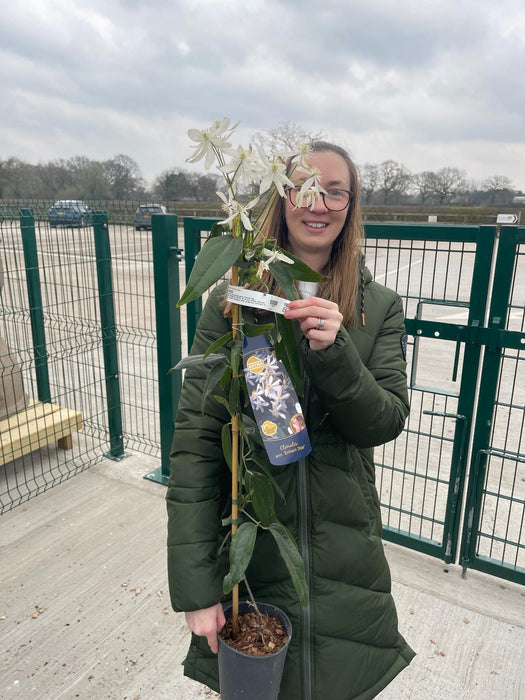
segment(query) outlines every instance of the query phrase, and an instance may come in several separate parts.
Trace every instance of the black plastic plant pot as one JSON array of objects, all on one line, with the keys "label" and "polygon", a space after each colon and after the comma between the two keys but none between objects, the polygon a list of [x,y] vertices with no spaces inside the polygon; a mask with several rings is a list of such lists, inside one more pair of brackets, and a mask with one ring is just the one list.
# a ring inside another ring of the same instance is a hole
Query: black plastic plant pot
[{"label": "black plastic plant pot", "polygon": [[[219,649],[218,656],[220,691],[221,700],[277,700],[286,656],[292,633],[292,628],[290,620],[284,612],[273,605],[262,603],[257,603],[260,612],[275,618],[283,625],[289,638],[284,646],[275,653],[262,656],[252,656],[238,651],[230,647],[219,635]],[[249,612],[253,612],[253,607],[248,603],[242,601],[239,605],[239,615]],[[232,608],[228,607],[224,612],[227,619],[232,616]]]}]

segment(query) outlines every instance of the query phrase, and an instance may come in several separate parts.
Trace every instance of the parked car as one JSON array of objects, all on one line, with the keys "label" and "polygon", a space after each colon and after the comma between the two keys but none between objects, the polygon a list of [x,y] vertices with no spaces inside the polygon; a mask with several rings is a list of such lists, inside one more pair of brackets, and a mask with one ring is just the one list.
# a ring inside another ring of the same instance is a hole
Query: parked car
[{"label": "parked car", "polygon": [[92,212],[82,200],[57,200],[49,210],[48,215],[49,224],[51,227],[64,226],[77,226],[79,227],[86,226],[92,223]]},{"label": "parked car", "polygon": [[150,204],[142,204],[137,208],[134,219],[134,226],[137,231],[142,229],[149,230],[152,228],[151,219],[151,214],[163,214],[167,213],[167,208],[163,205],[152,203]]}]

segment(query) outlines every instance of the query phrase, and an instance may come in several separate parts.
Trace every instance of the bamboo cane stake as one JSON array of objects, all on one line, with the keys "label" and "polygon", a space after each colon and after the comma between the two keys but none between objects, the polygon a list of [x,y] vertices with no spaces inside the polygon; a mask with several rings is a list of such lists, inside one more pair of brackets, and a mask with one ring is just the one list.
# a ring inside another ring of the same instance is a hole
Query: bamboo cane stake
[{"label": "bamboo cane stake", "polygon": [[[238,453],[239,431],[239,416],[236,412],[232,418],[232,503],[232,524],[231,528],[232,540],[237,531],[238,509]],[[233,638],[237,638],[238,630],[239,596],[238,585],[235,585],[232,591],[232,628]],[[232,336],[234,342],[237,335],[237,328],[239,313],[238,305],[234,304],[232,310]],[[238,285],[238,268],[233,265],[232,272],[232,285]]]}]

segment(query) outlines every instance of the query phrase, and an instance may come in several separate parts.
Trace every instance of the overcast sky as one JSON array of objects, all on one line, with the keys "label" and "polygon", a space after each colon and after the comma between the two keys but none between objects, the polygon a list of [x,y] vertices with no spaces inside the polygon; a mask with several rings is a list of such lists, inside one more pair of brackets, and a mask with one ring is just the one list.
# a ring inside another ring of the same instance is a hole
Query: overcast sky
[{"label": "overcast sky", "polygon": [[135,159],[147,180],[170,167],[198,168],[183,162],[191,153],[187,128],[201,128],[225,116],[241,123],[235,145],[247,143],[252,134],[290,120],[313,132],[320,130],[349,149],[357,164],[394,159],[415,172],[453,166],[464,169],[470,179],[480,180],[494,174],[509,176],[515,188],[525,190],[525,1],[519,0],[250,0],[29,0],[5,3],[0,16],[0,157],[16,156],[33,163],[79,155],[103,161],[121,152]]}]

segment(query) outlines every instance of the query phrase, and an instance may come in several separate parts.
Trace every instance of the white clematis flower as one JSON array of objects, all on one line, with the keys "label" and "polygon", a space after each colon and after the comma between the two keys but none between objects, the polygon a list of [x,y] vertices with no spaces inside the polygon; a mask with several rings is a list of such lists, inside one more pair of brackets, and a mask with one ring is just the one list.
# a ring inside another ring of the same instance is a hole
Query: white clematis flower
[{"label": "white clematis flower", "polygon": [[312,186],[303,192],[303,188],[297,193],[296,200],[296,205],[299,209],[303,207],[313,210],[316,202],[321,196],[321,193],[327,193],[321,186],[316,187]]},{"label": "white clematis flower", "polygon": [[257,272],[257,276],[261,279],[264,272],[269,270],[269,266],[272,262],[279,261],[284,262],[288,264],[292,264],[295,262],[283,253],[277,250],[271,250],[264,247],[262,253],[267,259],[259,261]]},{"label": "white clematis flower", "polygon": [[253,230],[253,227],[249,217],[250,210],[257,204],[259,197],[249,202],[244,206],[234,198],[230,190],[228,200],[222,192],[217,192],[217,194],[223,202],[222,209],[229,214],[228,218],[218,223],[221,225],[227,225],[231,230],[234,220],[238,217],[240,217],[242,224],[246,230]]},{"label": "white clematis flower", "polygon": [[286,164],[279,158],[274,158],[270,161],[260,149],[259,152],[259,157],[264,168],[260,184],[260,195],[269,190],[273,184],[278,191],[281,197],[285,197],[284,186],[293,187],[294,183],[289,179],[286,173]]},{"label": "white clematis flower", "polygon": [[307,177],[301,186],[301,191],[305,192],[311,188],[316,189],[322,189],[320,185],[321,172],[318,168],[306,167],[298,166],[297,171],[303,173],[307,175]]},{"label": "white clematis flower", "polygon": [[196,162],[205,157],[205,168],[209,170],[215,159],[216,155],[216,151],[226,151],[231,148],[231,144],[227,140],[237,125],[235,125],[230,129],[228,134],[226,134],[229,128],[230,120],[226,116],[224,119],[216,121],[207,129],[202,130],[194,129],[189,129],[188,134],[189,138],[197,143],[194,154],[185,160],[188,162]]},{"label": "white clematis flower", "polygon": [[291,162],[299,167],[304,170],[310,167],[308,161],[308,157],[312,152],[311,142],[302,142],[297,144],[294,150],[294,154],[291,160]]},{"label": "white clematis flower", "polygon": [[313,209],[317,200],[321,195],[321,193],[326,194],[326,190],[320,185],[321,173],[319,169],[317,168],[298,166],[296,170],[297,172],[301,172],[308,175],[296,196],[296,206],[300,208],[305,207]]},{"label": "white clematis flower", "polygon": [[242,184],[249,184],[259,179],[262,174],[262,165],[250,146],[247,148],[240,146],[235,150],[231,151],[232,159],[230,162],[222,166],[218,166],[218,170],[224,174],[234,174],[234,180]]}]

